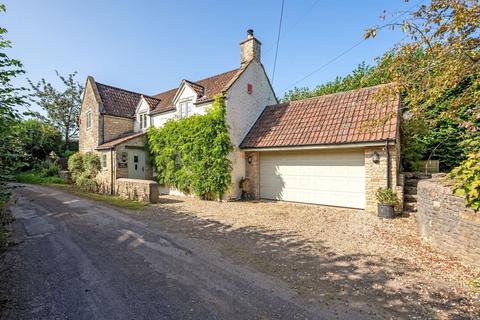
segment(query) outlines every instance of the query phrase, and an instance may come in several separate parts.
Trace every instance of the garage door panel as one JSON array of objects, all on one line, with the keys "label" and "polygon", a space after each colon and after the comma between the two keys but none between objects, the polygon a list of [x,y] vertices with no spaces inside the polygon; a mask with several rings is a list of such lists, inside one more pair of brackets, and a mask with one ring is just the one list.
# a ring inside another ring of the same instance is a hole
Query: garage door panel
[{"label": "garage door panel", "polygon": [[329,151],[290,152],[260,153],[260,194],[262,198],[291,201],[360,208],[365,208],[365,178],[364,155],[363,150],[345,150],[333,152]]}]

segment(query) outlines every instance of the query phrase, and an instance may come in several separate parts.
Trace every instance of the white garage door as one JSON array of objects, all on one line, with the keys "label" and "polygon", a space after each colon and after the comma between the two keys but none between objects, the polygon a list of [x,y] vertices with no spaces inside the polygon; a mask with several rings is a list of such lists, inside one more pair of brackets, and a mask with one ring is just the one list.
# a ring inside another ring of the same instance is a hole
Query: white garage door
[{"label": "white garage door", "polygon": [[337,151],[312,151],[264,152],[260,152],[260,198],[310,203],[355,208],[365,208],[365,173],[364,152],[360,149]]}]

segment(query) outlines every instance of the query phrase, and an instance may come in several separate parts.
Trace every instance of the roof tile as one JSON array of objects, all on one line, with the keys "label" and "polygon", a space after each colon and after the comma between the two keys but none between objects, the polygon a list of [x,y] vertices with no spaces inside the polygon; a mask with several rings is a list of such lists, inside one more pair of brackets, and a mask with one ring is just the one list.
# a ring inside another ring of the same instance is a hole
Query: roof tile
[{"label": "roof tile", "polygon": [[306,99],[282,104],[267,106],[263,112],[242,142],[240,148],[282,147],[363,142],[382,141],[389,139],[396,139],[398,122],[397,116],[401,98],[397,95],[386,100],[377,100],[376,96],[382,88],[393,85],[388,84]]}]

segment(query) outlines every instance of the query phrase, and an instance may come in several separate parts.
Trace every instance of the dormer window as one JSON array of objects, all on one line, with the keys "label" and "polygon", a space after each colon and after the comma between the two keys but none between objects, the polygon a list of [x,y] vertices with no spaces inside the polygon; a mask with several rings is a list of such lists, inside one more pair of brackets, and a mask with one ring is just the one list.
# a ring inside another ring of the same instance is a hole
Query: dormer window
[{"label": "dormer window", "polygon": [[147,114],[145,113],[141,113],[143,114],[139,114],[139,118],[138,120],[140,125],[140,129],[144,129],[148,127],[147,124]]},{"label": "dormer window", "polygon": [[184,118],[189,116],[192,112],[191,107],[191,100],[187,100],[179,103],[179,106],[180,118]]}]

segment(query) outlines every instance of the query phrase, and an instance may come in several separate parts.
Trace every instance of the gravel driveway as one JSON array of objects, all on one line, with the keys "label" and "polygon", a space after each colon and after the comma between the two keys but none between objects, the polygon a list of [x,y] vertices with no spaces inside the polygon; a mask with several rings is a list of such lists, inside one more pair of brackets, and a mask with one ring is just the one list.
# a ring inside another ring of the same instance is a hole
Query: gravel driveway
[{"label": "gravel driveway", "polygon": [[191,238],[186,233],[170,233],[161,230],[159,220],[147,222],[143,216],[130,213],[46,187],[29,185],[15,190],[14,194],[17,201],[11,208],[16,221],[14,225],[14,239],[17,244],[0,255],[0,319],[203,319],[322,319],[339,318],[356,319],[356,312],[352,309],[321,308],[317,305],[307,303],[299,298],[283,281],[255,271],[243,265],[236,264],[228,257],[223,257],[215,243]]},{"label": "gravel driveway", "polygon": [[444,254],[422,242],[416,232],[414,217],[404,217],[393,220],[382,220],[364,211],[312,205],[267,201],[243,202],[212,202],[182,197],[162,196],[159,203],[141,215],[161,217],[164,222],[163,227],[173,232],[187,232],[192,236],[203,239],[213,240],[220,244],[225,255],[233,256],[237,261],[251,265],[256,269],[284,280],[304,298],[325,306],[341,304],[348,306],[355,306],[368,313],[368,306],[373,307],[377,316],[400,318],[465,318],[480,319],[480,295],[477,288],[469,285],[480,278],[480,270],[464,265],[456,259]]}]

